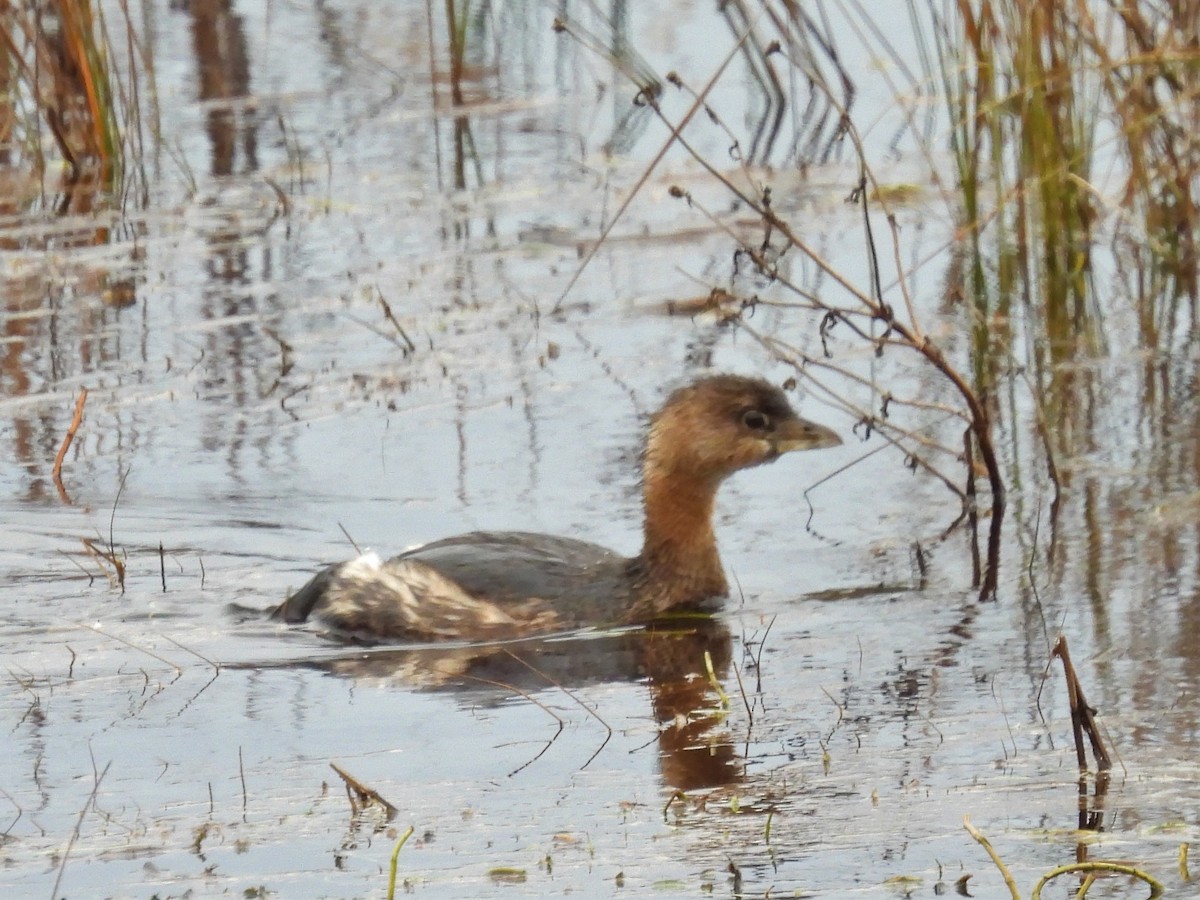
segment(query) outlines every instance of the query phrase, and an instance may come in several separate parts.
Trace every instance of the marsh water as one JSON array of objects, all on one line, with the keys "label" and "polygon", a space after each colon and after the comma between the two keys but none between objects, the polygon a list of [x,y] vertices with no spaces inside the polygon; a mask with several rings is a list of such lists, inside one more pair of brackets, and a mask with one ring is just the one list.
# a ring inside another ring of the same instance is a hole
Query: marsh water
[{"label": "marsh water", "polygon": [[[383,896],[397,840],[398,889],[420,896],[937,896],[964,882],[972,896],[1005,896],[1003,878],[962,824],[970,816],[1027,891],[1042,874],[1083,857],[1128,861],[1188,897],[1180,846],[1197,837],[1200,661],[1200,462],[1194,337],[1161,354],[1114,338],[1101,354],[1059,361],[1050,429],[1060,438],[1058,503],[1020,400],[999,435],[1010,490],[995,597],[980,599],[975,537],[956,497],[806,379],[795,396],[805,414],[841,431],[845,444],[737,475],[721,492],[717,534],[736,591],[719,615],[666,632],[608,631],[498,647],[349,647],[236,610],[271,608],[321,564],[369,547],[384,553],[475,528],[515,528],[581,537],[633,554],[639,546],[638,450],[646,417],[672,386],[710,369],[794,377],[745,331],[695,303],[716,288],[772,294],[737,272],[733,239],[703,211],[750,230],[720,186],[678,145],[649,169],[669,136],[619,69],[638,66],[555,29],[548,4],[493,4],[471,13],[459,66],[440,3],[164,2],[139,6],[136,24],[153,62],[160,131],[141,160],[143,201],[99,213],[60,195],[8,204],[0,224],[3,330],[0,340],[0,660],[0,881],[8,897]],[[854,160],[828,124],[785,108],[780,125],[754,59],[737,57],[708,98],[745,140],[739,154],[802,234],[853,281],[868,281]],[[906,114],[870,75],[891,65],[868,50],[850,17],[826,22],[860,80],[854,112],[891,181],[909,188],[897,218],[913,297],[930,333],[960,354],[970,315],[943,296],[954,221],[929,184],[929,161],[896,137]],[[617,3],[613,20],[573,9],[604,45],[628,44],[659,77],[672,70],[700,91],[746,25],[703,4],[677,4],[671,16]],[[913,354],[875,354],[802,311],[762,304],[746,324],[820,356],[824,336],[854,374],[835,390],[869,408],[885,390],[952,402],[948,385]],[[1117,759],[1106,794],[1082,802],[1063,671],[1048,655],[1062,633]],[[697,147],[734,170],[727,132],[698,117]],[[50,472],[82,388],[89,391],[59,490]],[[332,763],[396,808],[354,804]],[[837,289],[817,268],[797,262],[792,276],[815,293]],[[1111,878],[1089,896],[1128,896],[1132,882]],[[934,416],[920,426],[947,443],[962,439]],[[663,101],[678,119],[691,99],[670,87]],[[1064,877],[1045,896],[1072,896],[1080,881]],[[1113,306],[1113,335],[1129,313]]]}]

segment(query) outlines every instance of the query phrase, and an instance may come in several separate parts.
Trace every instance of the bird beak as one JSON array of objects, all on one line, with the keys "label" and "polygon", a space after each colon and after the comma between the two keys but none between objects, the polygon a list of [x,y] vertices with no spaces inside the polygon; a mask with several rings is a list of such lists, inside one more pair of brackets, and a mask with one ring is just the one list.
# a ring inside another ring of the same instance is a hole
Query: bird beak
[{"label": "bird beak", "polygon": [[798,417],[778,420],[772,440],[773,448],[780,454],[792,451],[810,450],[828,448],[842,444],[841,438],[832,430],[824,426]]}]

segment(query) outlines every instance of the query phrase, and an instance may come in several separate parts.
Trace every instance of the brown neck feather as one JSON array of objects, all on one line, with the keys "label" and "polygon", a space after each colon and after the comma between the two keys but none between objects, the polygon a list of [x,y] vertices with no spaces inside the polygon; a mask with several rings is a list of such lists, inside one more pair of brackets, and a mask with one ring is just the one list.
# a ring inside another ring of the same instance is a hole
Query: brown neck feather
[{"label": "brown neck feather", "polygon": [[678,473],[663,473],[648,464],[644,477],[645,524],[643,548],[638,560],[642,578],[637,606],[633,613],[633,618],[642,618],[725,594],[727,587],[711,522],[719,480],[682,476]]}]

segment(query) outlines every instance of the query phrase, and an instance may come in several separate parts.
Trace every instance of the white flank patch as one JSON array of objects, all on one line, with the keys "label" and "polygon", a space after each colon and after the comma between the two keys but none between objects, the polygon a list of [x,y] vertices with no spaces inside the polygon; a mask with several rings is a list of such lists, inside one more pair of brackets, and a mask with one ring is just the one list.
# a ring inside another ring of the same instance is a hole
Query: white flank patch
[{"label": "white flank patch", "polygon": [[361,577],[370,573],[376,573],[382,568],[382,562],[378,554],[373,551],[368,551],[347,564],[346,570],[346,574],[355,577]]}]

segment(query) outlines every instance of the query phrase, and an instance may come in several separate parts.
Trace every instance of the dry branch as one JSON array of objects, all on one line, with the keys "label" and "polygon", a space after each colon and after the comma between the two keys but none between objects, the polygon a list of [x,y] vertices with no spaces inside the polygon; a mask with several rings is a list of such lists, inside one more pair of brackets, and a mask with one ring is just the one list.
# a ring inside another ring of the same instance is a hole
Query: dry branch
[{"label": "dry branch", "polygon": [[61,499],[65,502],[70,502],[69,497],[61,480],[61,470],[66,455],[81,424],[88,391],[86,387],[82,387],[76,401],[72,419],[56,456],[52,471],[52,476]]},{"label": "dry branch", "polygon": [[1083,735],[1085,731],[1089,738],[1099,771],[1106,772],[1112,768],[1111,760],[1102,738],[1095,720],[1095,709],[1089,706],[1084,695],[1078,676],[1071,661],[1065,636],[1060,635],[1056,641],[1050,657],[1058,657],[1062,661],[1066,678],[1078,764],[1081,771],[1086,771],[1087,765],[1086,752],[1083,743]]},{"label": "dry branch", "polygon": [[351,806],[353,812],[357,813],[362,809],[374,803],[380,805],[385,811],[388,822],[392,820],[398,811],[396,807],[384,798],[377,792],[356,779],[336,764],[331,762],[330,766],[344,781]]}]

